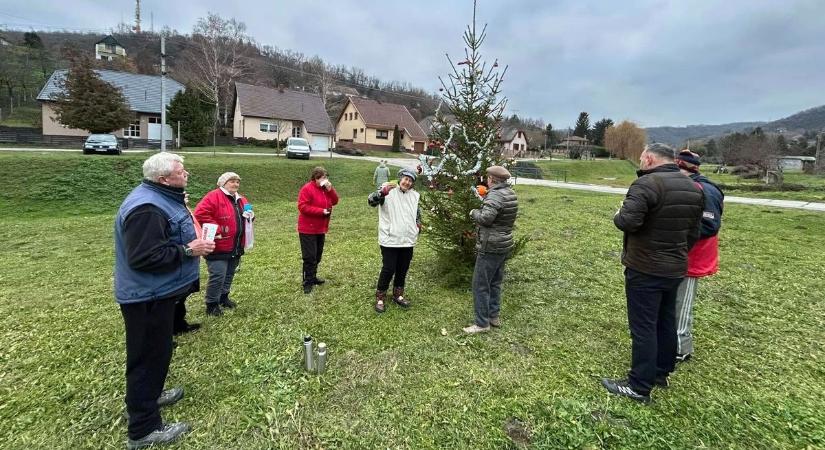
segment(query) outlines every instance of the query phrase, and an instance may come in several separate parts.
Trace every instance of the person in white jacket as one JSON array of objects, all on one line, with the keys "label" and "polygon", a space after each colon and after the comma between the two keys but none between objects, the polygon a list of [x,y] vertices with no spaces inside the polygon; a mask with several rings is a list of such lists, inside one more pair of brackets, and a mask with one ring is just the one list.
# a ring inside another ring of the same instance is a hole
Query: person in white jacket
[{"label": "person in white jacket", "polygon": [[377,282],[374,308],[379,313],[385,312],[386,295],[391,279],[393,282],[392,301],[403,308],[410,307],[410,301],[403,297],[406,277],[413,255],[413,249],[417,241],[420,230],[420,213],[419,204],[420,194],[413,189],[416,178],[415,172],[409,169],[401,169],[398,173],[398,186],[392,183],[385,183],[375,192],[368,197],[368,205],[379,208],[378,238],[382,256],[382,267]]}]

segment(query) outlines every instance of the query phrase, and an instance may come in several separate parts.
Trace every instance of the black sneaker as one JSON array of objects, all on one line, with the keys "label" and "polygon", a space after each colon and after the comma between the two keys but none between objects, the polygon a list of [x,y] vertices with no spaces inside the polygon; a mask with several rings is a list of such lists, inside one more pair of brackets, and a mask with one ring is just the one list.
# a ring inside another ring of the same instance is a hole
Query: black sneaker
[{"label": "black sneaker", "polygon": [[[172,405],[178,401],[183,398],[184,392],[182,387],[176,387],[163,391],[157,401],[158,407],[164,407]],[[123,419],[128,422],[129,419],[129,415],[128,411],[124,411],[122,415]]]},{"label": "black sneaker", "polygon": [[235,302],[228,298],[228,294],[227,296],[223,297],[220,302],[220,306],[226,308],[230,309],[234,309],[237,305]]},{"label": "black sneaker", "polygon": [[183,398],[184,392],[183,388],[179,387],[176,387],[163,391],[157,401],[158,407],[163,407],[171,405]]},{"label": "black sneaker", "polygon": [[602,385],[611,393],[615,395],[624,396],[642,403],[648,403],[652,400],[649,395],[644,395],[637,392],[630,386],[627,380],[616,380],[605,378],[601,380]]},{"label": "black sneaker", "polygon": [[687,362],[691,359],[692,355],[690,354],[677,354],[676,358],[676,362],[678,363]]},{"label": "black sneaker", "polygon": [[220,304],[216,303],[214,304],[207,304],[206,310],[206,314],[209,316],[213,316],[217,317],[223,315],[223,311],[221,309]]},{"label": "black sneaker", "polygon": [[176,423],[164,424],[163,428],[152,432],[141,438],[136,440],[128,439],[127,444],[127,449],[131,450],[170,443],[175,441],[183,435],[191,430],[190,425],[184,422],[178,422]]},{"label": "black sneaker", "polygon": [[325,283],[326,281],[325,279],[319,278],[315,278],[313,281],[314,284],[317,285],[321,285]]}]

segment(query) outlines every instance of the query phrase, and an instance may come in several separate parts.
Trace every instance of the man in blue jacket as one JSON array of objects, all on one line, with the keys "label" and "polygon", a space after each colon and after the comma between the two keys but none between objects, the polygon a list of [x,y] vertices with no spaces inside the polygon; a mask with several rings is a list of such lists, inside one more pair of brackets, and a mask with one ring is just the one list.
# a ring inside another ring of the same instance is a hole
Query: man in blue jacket
[{"label": "man in blue jacket", "polygon": [[199,238],[191,214],[185,204],[185,191],[189,175],[183,165],[183,158],[177,154],[162,152],[149,157],[143,164],[144,181],[124,199],[115,219],[115,261],[114,286],[116,301],[120,306],[125,325],[126,339],[126,407],[129,419],[127,448],[134,449],[172,442],[189,430],[189,425],[183,422],[164,424],[158,407],[174,403],[183,396],[183,389],[177,388],[163,391],[172,352],[173,317],[176,303],[183,300],[191,293],[199,290],[199,258],[212,252],[215,243]]}]

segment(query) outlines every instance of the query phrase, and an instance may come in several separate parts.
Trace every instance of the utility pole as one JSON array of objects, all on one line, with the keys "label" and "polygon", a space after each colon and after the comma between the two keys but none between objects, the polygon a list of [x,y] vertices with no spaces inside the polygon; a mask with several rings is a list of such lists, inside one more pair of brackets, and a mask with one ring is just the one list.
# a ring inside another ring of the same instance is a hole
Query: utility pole
[{"label": "utility pole", "polygon": [[165,56],[166,58],[165,49],[165,36],[161,34],[161,108],[161,128],[160,139],[161,137],[160,151],[162,152],[166,151],[165,129],[166,125],[166,112],[165,79],[166,73]]},{"label": "utility pole", "polygon": [[823,132],[819,132],[817,135],[816,160],[815,163],[815,173],[821,174],[821,173],[825,172],[825,155],[822,150],[822,142]]}]

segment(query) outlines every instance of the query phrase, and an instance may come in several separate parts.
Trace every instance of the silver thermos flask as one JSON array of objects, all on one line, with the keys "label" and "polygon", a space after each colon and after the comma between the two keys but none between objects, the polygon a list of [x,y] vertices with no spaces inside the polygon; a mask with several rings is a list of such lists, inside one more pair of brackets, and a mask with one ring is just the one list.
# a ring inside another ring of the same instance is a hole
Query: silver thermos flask
[{"label": "silver thermos flask", "polygon": [[327,355],[327,347],[325,343],[321,342],[318,345],[318,352],[317,365],[316,369],[318,374],[322,374],[324,372],[326,363]]},{"label": "silver thermos flask", "polygon": [[310,335],[306,335],[303,340],[305,367],[307,371],[312,371],[314,367],[313,339]]}]

